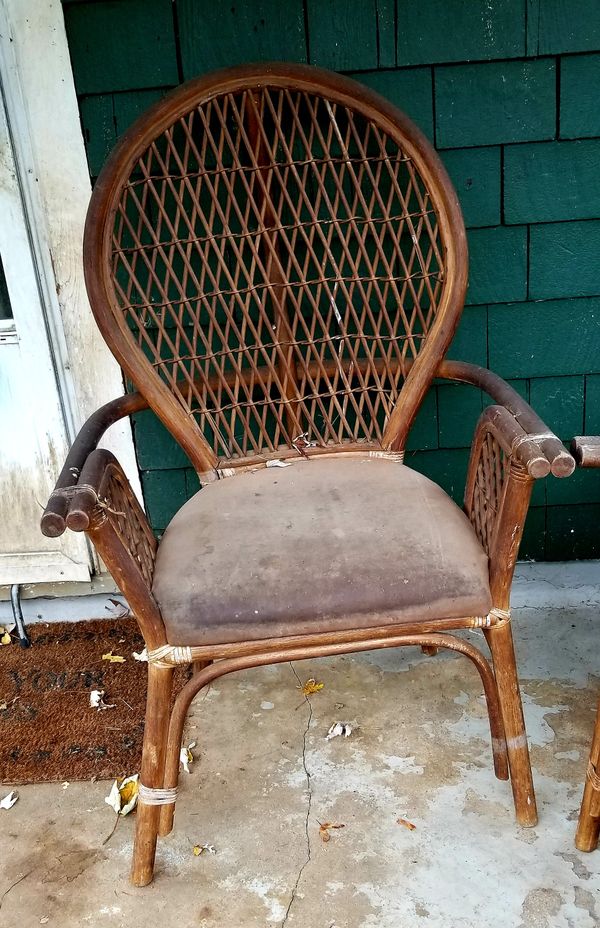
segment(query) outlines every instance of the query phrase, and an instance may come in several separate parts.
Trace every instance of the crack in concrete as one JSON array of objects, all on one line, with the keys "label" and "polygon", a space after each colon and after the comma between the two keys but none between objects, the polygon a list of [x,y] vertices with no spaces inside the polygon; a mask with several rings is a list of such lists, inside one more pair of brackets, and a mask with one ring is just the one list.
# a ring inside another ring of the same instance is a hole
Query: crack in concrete
[{"label": "crack in concrete", "polygon": [[[308,705],[308,710],[307,722],[303,737],[303,747],[302,760],[307,782],[308,795],[307,810],[305,822],[305,832],[306,838],[307,856],[299,870],[283,920],[281,924],[281,928],[285,928],[293,904],[295,900],[299,884],[305,869],[311,860],[311,843],[310,838],[309,825],[312,803],[311,775],[306,764],[306,742],[313,715],[312,704],[309,698],[305,696],[305,700]],[[302,686],[301,681],[292,663],[290,662],[291,669],[301,689]]]}]

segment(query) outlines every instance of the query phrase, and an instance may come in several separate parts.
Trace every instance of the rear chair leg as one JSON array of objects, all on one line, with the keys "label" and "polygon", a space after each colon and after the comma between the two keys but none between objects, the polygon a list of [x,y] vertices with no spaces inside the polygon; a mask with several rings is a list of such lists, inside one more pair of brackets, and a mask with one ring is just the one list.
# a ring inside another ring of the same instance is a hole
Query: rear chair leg
[{"label": "rear chair leg", "polygon": [[511,782],[517,821],[524,826],[534,826],[537,822],[537,812],[526,732],[516,666],[515,655],[510,620],[504,620],[484,631],[491,651],[501,713],[505,731]]},{"label": "rear chair leg", "polygon": [[[183,727],[189,702],[184,710],[180,712],[178,700],[178,709],[172,714],[166,752],[164,786],[168,788],[177,788],[179,773],[181,744],[183,736]],[[159,831],[159,836],[164,837],[172,832],[175,808],[175,802],[162,806],[160,810]],[[193,661],[192,667],[194,676],[207,668],[212,664],[212,660]]]},{"label": "rear chair leg", "polygon": [[600,778],[598,772],[600,764],[600,703],[599,703],[582,800],[575,842],[577,850],[589,852],[597,848],[600,832]]},{"label": "rear chair leg", "polygon": [[[168,734],[173,671],[172,669],[158,668],[150,664],[148,670],[148,689],[140,781],[146,788],[163,788],[166,747]],[[140,887],[149,884],[153,878],[156,847],[161,807],[157,805],[147,804],[140,798],[138,802],[136,815],[137,821],[132,863],[131,880],[134,885]]]}]

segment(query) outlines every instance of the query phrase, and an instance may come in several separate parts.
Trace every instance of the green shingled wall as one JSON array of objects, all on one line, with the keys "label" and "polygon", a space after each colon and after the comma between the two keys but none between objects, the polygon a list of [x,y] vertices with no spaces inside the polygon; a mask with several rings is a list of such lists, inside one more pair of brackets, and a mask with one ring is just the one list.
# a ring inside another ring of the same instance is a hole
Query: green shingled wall
[{"label": "green shingled wall", "polygon": [[[228,0],[65,0],[64,9],[91,175],[95,176],[115,140],[141,111],[177,82],[217,67],[254,60],[283,59],[307,62],[343,71],[371,86],[405,110],[436,145],[458,190],[468,229],[471,265],[468,305],[449,355],[492,367],[514,384],[564,440],[581,431],[600,432],[600,5],[598,0],[339,0]],[[600,474],[582,471],[566,482],[550,479],[537,483],[521,555],[538,559],[600,556]],[[486,399],[469,386],[442,384],[431,389],[412,434],[407,462],[442,483],[457,500],[461,499],[472,429]],[[183,453],[149,412],[136,417],[135,435],[147,506],[155,529],[160,532],[183,501],[197,489],[198,482]]]}]

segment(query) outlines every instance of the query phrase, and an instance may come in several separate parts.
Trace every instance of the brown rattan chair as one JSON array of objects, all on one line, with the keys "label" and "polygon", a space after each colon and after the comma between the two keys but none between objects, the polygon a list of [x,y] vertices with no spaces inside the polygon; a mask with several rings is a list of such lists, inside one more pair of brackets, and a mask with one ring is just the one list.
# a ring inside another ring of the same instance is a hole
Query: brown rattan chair
[{"label": "brown rattan chair", "polygon": [[[510,585],[534,478],[571,473],[574,463],[560,442],[510,386],[483,368],[443,359],[460,319],[467,282],[467,245],[457,197],[435,152],[417,128],[390,103],[352,80],[306,66],[263,63],[210,74],[176,89],[139,119],[120,141],[95,185],[85,231],[84,263],[91,306],[105,339],[136,390],[92,415],[75,442],[41,521],[45,535],[58,536],[67,528],[87,532],[135,613],[149,650],[149,687],[132,879],[139,886],[152,880],[157,835],[171,831],[184,718],[195,693],[222,674],[259,665],[403,645],[453,649],[469,657],[480,674],[487,699],[496,776],[511,779],[518,822],[534,825],[536,810],[508,611]],[[183,447],[204,488],[183,507],[158,543],[115,457],[95,446],[111,422],[149,406]],[[402,463],[406,439],[426,392],[436,377],[473,384],[494,398],[477,424],[467,478],[464,513],[435,484]],[[194,674],[170,707],[173,666],[193,663]],[[472,644],[449,631],[483,628],[494,666]]]},{"label": "brown rattan chair", "polygon": [[[597,848],[600,834],[600,702],[599,702],[586,773],[585,782],[575,841],[576,846],[579,850],[589,852]],[[571,449],[575,459],[581,467],[588,467],[600,468],[600,436],[579,436],[572,439]]]}]

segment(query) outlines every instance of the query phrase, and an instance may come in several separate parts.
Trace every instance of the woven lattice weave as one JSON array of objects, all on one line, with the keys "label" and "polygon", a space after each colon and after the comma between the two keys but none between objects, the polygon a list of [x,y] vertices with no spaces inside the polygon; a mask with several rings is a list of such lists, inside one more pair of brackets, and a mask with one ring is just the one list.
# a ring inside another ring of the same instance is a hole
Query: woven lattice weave
[{"label": "woven lattice weave", "polygon": [[417,356],[435,318],[443,288],[444,255],[435,208],[419,172],[400,144],[385,133],[376,120],[316,93],[276,86],[219,94],[197,104],[155,137],[134,163],[117,201],[112,232],[112,278],[117,303],[127,325],[160,377],[199,426],[216,455],[233,461],[306,442],[332,446],[358,442],[381,446],[384,428],[404,382],[408,362]]}]

